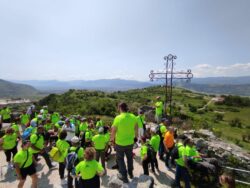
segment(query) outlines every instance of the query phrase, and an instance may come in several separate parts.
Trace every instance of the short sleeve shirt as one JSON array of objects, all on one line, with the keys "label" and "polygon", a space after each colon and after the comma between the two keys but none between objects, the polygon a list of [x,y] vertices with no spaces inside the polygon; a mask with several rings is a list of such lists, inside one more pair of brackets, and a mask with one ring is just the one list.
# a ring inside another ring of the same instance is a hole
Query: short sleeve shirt
[{"label": "short sleeve shirt", "polygon": [[124,146],[132,145],[134,143],[135,131],[135,126],[137,123],[137,121],[136,116],[130,113],[121,113],[121,114],[115,117],[114,121],[112,126],[116,128],[117,132],[116,130],[115,142],[117,145]]},{"label": "short sleeve shirt", "polygon": [[147,146],[146,145],[142,145],[141,147],[140,154],[142,160],[147,154]]},{"label": "short sleeve shirt", "polygon": [[163,102],[161,101],[159,101],[155,103],[156,111],[156,115],[162,115],[163,109]]},{"label": "short sleeve shirt", "polygon": [[[84,158],[84,149],[81,147],[80,147],[77,153],[78,159],[81,160]],[[77,149],[77,147],[72,146],[71,148],[70,146],[70,151],[76,151]]]},{"label": "short sleeve shirt", "polygon": [[[29,150],[25,150],[21,149],[14,157],[14,163],[18,163],[20,168],[22,167],[24,163],[25,163],[24,167],[22,168],[26,168],[28,167],[32,164],[33,160],[32,162],[32,156],[33,156],[31,151]],[[28,156],[28,160],[27,158]],[[24,162],[26,161],[26,163]]]},{"label": "short sleeve shirt", "polygon": [[57,143],[56,141],[56,146],[58,149],[60,153],[60,159],[59,157],[58,162],[64,162],[65,157],[66,158],[68,151],[68,149],[70,146],[68,142],[64,140],[58,139]]},{"label": "short sleeve shirt", "polygon": [[157,152],[159,148],[160,142],[160,136],[159,135],[156,135],[152,136],[152,137],[150,141],[150,144],[153,148],[155,152]]},{"label": "short sleeve shirt", "polygon": [[145,119],[145,116],[143,115],[138,115],[137,118],[138,128],[143,128],[143,124]]},{"label": "short sleeve shirt", "polygon": [[89,161],[83,160],[85,161],[80,162],[76,167],[76,174],[79,174],[80,173],[82,179],[84,180],[88,180],[94,178],[97,173],[100,173],[104,171],[104,170],[101,164],[95,160]]},{"label": "short sleeve shirt", "polygon": [[11,134],[7,134],[3,136],[3,146],[2,146],[4,150],[8,150],[13,149],[16,145],[17,138],[17,134],[15,133]]},{"label": "short sleeve shirt", "polygon": [[[31,145],[32,144],[36,145],[34,146],[36,147],[40,149],[40,150],[44,148],[44,137],[42,135],[32,134],[30,138]],[[33,153],[37,153],[40,151],[34,150],[32,147],[31,149]]]},{"label": "short sleeve shirt", "polygon": [[107,142],[106,137],[105,139],[105,135],[99,134],[97,135],[95,135],[92,139],[92,141],[94,144],[95,149],[100,150],[101,150],[105,149]]}]

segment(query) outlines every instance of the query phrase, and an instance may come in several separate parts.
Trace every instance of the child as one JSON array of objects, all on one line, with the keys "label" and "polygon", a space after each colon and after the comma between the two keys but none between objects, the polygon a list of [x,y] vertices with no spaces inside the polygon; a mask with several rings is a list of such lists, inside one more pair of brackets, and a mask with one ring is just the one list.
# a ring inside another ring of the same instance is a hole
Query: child
[{"label": "child", "polygon": [[149,170],[148,165],[150,162],[150,157],[147,155],[148,151],[148,147],[146,143],[146,139],[145,137],[141,137],[141,147],[140,154],[143,168],[144,172],[144,175],[149,175]]}]

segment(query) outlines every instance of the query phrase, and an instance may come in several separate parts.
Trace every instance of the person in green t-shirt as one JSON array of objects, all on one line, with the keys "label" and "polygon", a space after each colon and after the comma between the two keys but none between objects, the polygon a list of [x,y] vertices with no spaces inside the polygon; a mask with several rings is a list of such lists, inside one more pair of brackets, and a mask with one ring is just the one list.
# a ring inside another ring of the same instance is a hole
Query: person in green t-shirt
[{"label": "person in green t-shirt", "polygon": [[82,119],[81,117],[81,121],[79,127],[79,137],[81,141],[81,146],[84,147],[85,147],[85,135],[86,131],[88,128],[88,126],[87,119],[83,117]]},{"label": "person in green t-shirt", "polygon": [[[130,178],[133,178],[133,146],[135,141],[137,141],[138,135],[138,128],[136,116],[133,114],[128,112],[128,107],[126,103],[120,103],[118,107],[120,114],[121,115],[116,116],[113,122],[111,134],[111,142],[115,145],[116,153],[116,157],[118,165],[119,172],[118,177],[120,179],[125,183],[127,183],[128,182],[127,173],[128,172]],[[127,165],[128,171],[126,168],[124,157],[126,155],[127,161]]]},{"label": "person in green t-shirt", "polygon": [[37,184],[38,178],[36,172],[35,163],[33,160],[33,156],[32,152],[28,149],[30,146],[30,142],[28,141],[24,141],[21,146],[22,148],[14,157],[14,161],[17,177],[19,179],[18,188],[22,188],[24,185],[26,178],[28,175],[31,176],[32,181],[31,186],[31,188],[37,188]]},{"label": "person in green t-shirt", "polygon": [[10,111],[9,107],[5,106],[5,108],[4,106],[0,113],[2,118],[2,122],[5,123],[10,123],[11,121],[11,109]]},{"label": "person in green t-shirt", "polygon": [[105,152],[108,142],[108,141],[105,136],[104,133],[104,129],[105,128],[101,127],[98,129],[98,133],[100,133],[96,135],[92,138],[92,142],[94,147],[96,151],[96,161],[99,161],[99,158],[101,158],[101,162],[104,169],[105,169]]},{"label": "person in green t-shirt", "polygon": [[157,152],[159,148],[160,142],[160,136],[155,132],[157,132],[156,127],[152,127],[151,130],[151,137],[150,142],[149,142],[153,149],[152,154],[153,155],[151,161],[152,159],[151,163],[152,171],[155,172],[154,166],[155,168],[156,166],[157,171],[159,171],[157,156]]},{"label": "person in green t-shirt", "polygon": [[186,139],[187,138],[183,135],[181,135],[178,137],[177,146],[178,150],[178,154],[179,158],[175,160],[176,164],[175,181],[175,183],[177,187],[181,187],[180,182],[181,177],[184,181],[185,185],[186,188],[190,188],[190,178],[188,170],[187,160],[188,156],[187,157],[186,149],[183,143],[184,143],[184,139]]},{"label": "person in green t-shirt", "polygon": [[102,176],[104,173],[105,172],[101,164],[95,160],[95,149],[92,147],[88,147],[90,148],[86,148],[85,153],[85,160],[79,163],[76,167],[76,176],[80,176],[79,185],[79,187],[90,188],[100,188],[100,180],[99,176]]},{"label": "person in green t-shirt", "polygon": [[61,185],[63,185],[67,184],[67,182],[64,178],[65,166],[65,159],[68,153],[68,150],[70,146],[68,142],[65,140],[67,136],[67,132],[64,130],[59,134],[59,138],[56,143],[56,147],[57,147],[60,153],[60,156],[58,160],[59,164],[59,174],[61,181]]},{"label": "person in green t-shirt", "polygon": [[97,119],[96,126],[97,129],[104,126],[104,124],[102,120],[98,117]]},{"label": "person in green t-shirt", "polygon": [[37,129],[37,133],[30,136],[31,147],[30,149],[33,153],[36,160],[38,159],[38,155],[40,155],[45,159],[46,163],[50,170],[54,168],[56,166],[52,165],[52,164],[48,154],[44,147],[44,127],[41,125],[39,125]]},{"label": "person in green t-shirt", "polygon": [[3,149],[6,156],[6,160],[8,164],[8,168],[12,168],[13,167],[11,163],[11,156],[14,157],[14,156],[17,152],[17,135],[13,129],[12,128],[8,128],[5,133],[5,135],[1,138],[0,139],[0,147]]},{"label": "person in green t-shirt", "polygon": [[53,114],[51,116],[51,121],[54,125],[56,123],[60,120],[60,116],[58,112],[53,112]]},{"label": "person in green t-shirt", "polygon": [[143,137],[141,139],[141,146],[140,153],[142,164],[143,169],[144,173],[144,175],[149,175],[149,166],[148,166],[151,161],[150,162],[150,157],[147,155],[148,151],[148,147],[146,143],[146,139],[147,138]]},{"label": "person in green t-shirt", "polygon": [[25,109],[20,116],[20,121],[22,130],[23,132],[28,125],[30,121],[30,117],[28,113],[27,115]]},{"label": "person in green t-shirt", "polygon": [[156,123],[160,123],[163,116],[163,112],[164,106],[162,100],[161,102],[161,97],[159,96],[156,97],[155,110],[155,119]]},{"label": "person in green t-shirt", "polygon": [[145,126],[145,116],[143,112],[144,111],[140,111],[138,116],[137,117],[138,131],[139,141],[142,139],[140,138],[144,136]]}]

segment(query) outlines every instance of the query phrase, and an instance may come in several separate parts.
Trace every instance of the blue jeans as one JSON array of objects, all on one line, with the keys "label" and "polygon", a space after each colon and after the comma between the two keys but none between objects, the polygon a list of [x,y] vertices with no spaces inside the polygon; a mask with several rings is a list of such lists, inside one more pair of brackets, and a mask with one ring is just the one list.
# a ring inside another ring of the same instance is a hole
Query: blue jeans
[{"label": "blue jeans", "polygon": [[181,166],[177,164],[176,166],[175,181],[177,187],[179,188],[181,187],[180,184],[180,179],[183,178],[185,184],[185,188],[190,188],[190,181],[189,174],[187,168]]}]

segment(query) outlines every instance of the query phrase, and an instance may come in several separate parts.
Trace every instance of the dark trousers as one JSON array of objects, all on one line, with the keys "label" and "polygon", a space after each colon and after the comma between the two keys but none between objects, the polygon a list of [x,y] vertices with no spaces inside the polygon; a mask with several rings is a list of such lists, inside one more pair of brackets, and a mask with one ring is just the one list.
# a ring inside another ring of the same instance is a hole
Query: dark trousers
[{"label": "dark trousers", "polygon": [[98,175],[94,175],[96,176],[94,177],[93,178],[88,180],[84,180],[81,178],[80,177],[79,186],[76,188],[100,188],[100,179]]},{"label": "dark trousers", "polygon": [[[114,146],[116,147],[116,157],[118,165],[119,172],[122,176],[126,178],[127,176],[127,172],[130,174],[134,173],[133,172],[133,144],[128,146],[122,146],[118,145]],[[128,170],[126,168],[124,157],[126,155],[127,160],[127,164]]]},{"label": "dark trousers", "polygon": [[[165,164],[168,168],[169,166],[169,159],[171,155],[172,149],[173,151],[174,146],[170,147],[172,148],[168,148],[169,151],[166,153]],[[175,164],[174,159],[171,159],[171,164],[174,165]]]},{"label": "dark trousers", "polygon": [[6,156],[6,161],[9,162],[11,161],[11,154],[13,159],[14,157],[17,152],[17,146],[15,146],[15,147],[9,150],[6,150],[4,151]]},{"label": "dark trousers", "polygon": [[59,165],[59,171],[60,179],[63,179],[64,177],[65,170],[65,166],[64,162],[60,162]]},{"label": "dark trousers", "polygon": [[163,138],[161,137],[159,148],[158,152],[159,154],[159,158],[162,159],[163,159],[164,154],[165,152],[163,151],[165,151],[163,142]]},{"label": "dark trousers", "polygon": [[152,171],[155,172],[155,166],[157,170],[158,168],[158,162],[156,154],[157,156],[157,152],[153,152],[153,155],[151,160],[150,160]]},{"label": "dark trousers", "polygon": [[49,168],[53,167],[52,166],[51,161],[47,152],[42,152],[44,153],[35,153],[34,156],[37,161],[38,155],[40,155],[44,158],[46,163]]},{"label": "dark trousers", "polygon": [[101,163],[104,169],[105,169],[105,150],[104,149],[102,150],[96,150],[96,161],[100,162],[99,161],[99,158],[101,158]]},{"label": "dark trousers", "polygon": [[149,175],[149,169],[148,165],[150,162],[150,160],[146,159],[147,160],[143,160],[142,163],[143,168],[144,172],[144,175]]},{"label": "dark trousers", "polygon": [[183,179],[185,184],[185,188],[190,188],[190,179],[189,174],[187,168],[181,166],[177,164],[176,166],[175,181],[177,187],[180,188],[181,188],[180,182],[181,178]]}]

